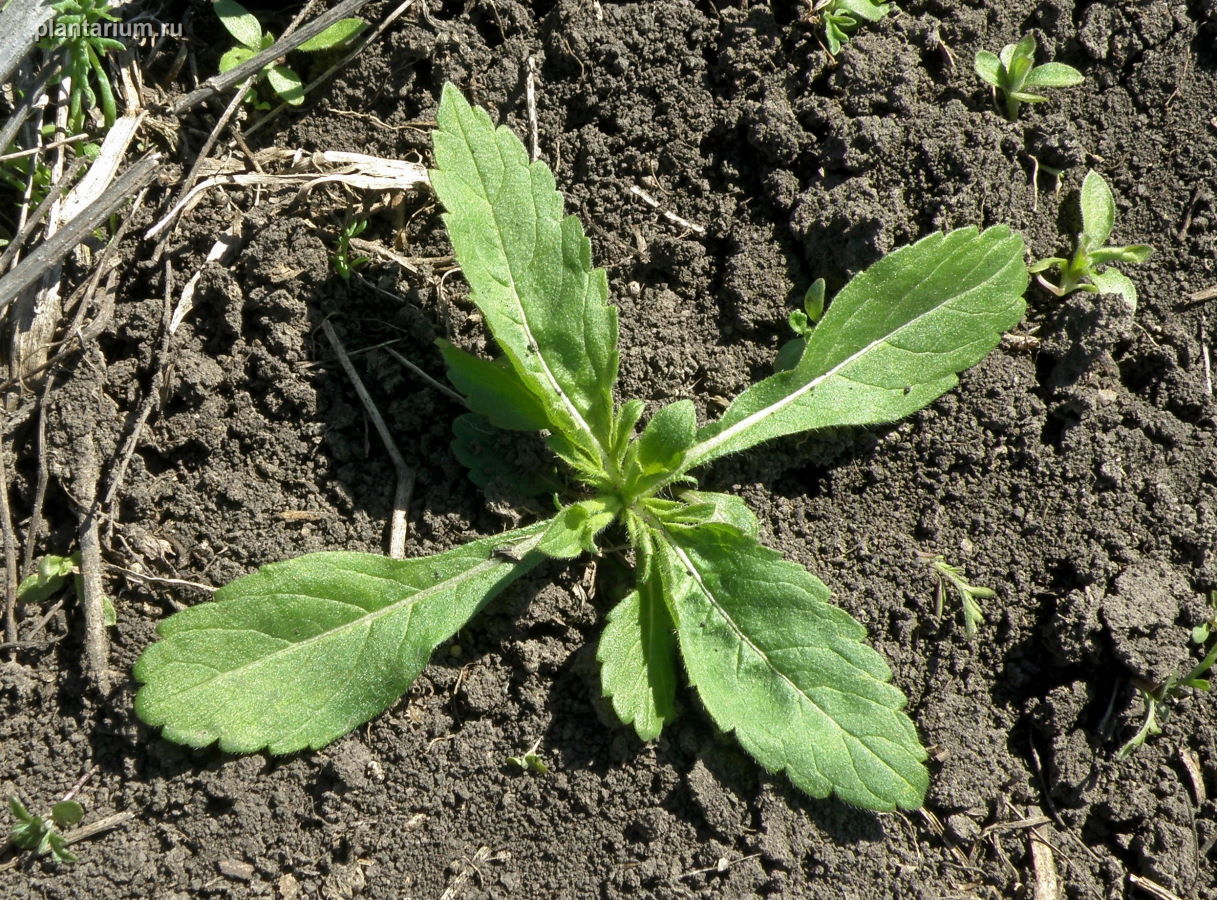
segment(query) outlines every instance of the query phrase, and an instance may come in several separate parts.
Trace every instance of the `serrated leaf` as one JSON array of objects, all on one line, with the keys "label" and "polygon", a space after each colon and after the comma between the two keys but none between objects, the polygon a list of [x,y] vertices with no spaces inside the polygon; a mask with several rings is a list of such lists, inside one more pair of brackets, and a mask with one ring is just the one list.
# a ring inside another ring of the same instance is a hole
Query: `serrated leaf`
[{"label": "serrated leaf", "polygon": [[332,48],[349,40],[363,30],[367,23],[359,17],[341,19],[301,45],[296,49],[306,52],[315,52]]},{"label": "serrated leaf", "polygon": [[956,373],[978,362],[1022,316],[1025,306],[1022,296],[1029,281],[1022,238],[1002,225],[979,233],[974,227],[930,235],[913,245],[894,251],[851,280],[837,296],[812,334],[797,366],[760,381],[739,395],[719,420],[700,429],[697,443],[685,453],[685,469],[777,437],[830,426],[861,425],[895,421],[921,408],[958,383]]},{"label": "serrated leaf", "polygon": [[[402,560],[355,552],[323,552],[269,565],[216,591],[216,599],[174,614],[157,627],[162,639],[145,649],[133,672],[142,685],[135,698],[136,713],[149,725],[162,726],[165,738],[197,747],[217,741],[223,751],[251,753],[265,748],[274,755],[324,746],[387,708],[401,696],[424,667],[433,649],[463,626],[491,598],[544,557],[534,551],[547,522],[473,542],[433,557]],[[496,553],[502,547],[513,547],[513,553]]]},{"label": "serrated leaf", "polygon": [[890,681],[890,671],[880,655],[863,643],[866,629],[830,602],[828,589],[811,574],[727,525],[689,526],[664,525],[661,547],[685,573],[688,589],[672,591],[681,656],[707,711],[724,731],[734,731],[742,746],[770,771],[784,772],[797,787],[815,798],[834,794],[847,803],[878,810],[915,809],[921,805],[928,783],[924,752],[912,723],[903,710],[907,699]]},{"label": "serrated leaf", "polygon": [[632,725],[642,741],[658,738],[663,726],[675,716],[676,665],[676,644],[675,629],[664,598],[669,587],[658,568],[649,533],[640,536],[640,560],[638,589],[629,593],[608,615],[597,650],[597,659],[601,664],[601,687],[623,724]]},{"label": "serrated leaf", "polygon": [[436,344],[445,360],[449,379],[466,400],[471,410],[485,417],[496,427],[511,430],[538,431],[548,427],[548,418],[542,402],[528,390],[510,366],[504,360],[488,361],[462,350],[444,339],[437,339]]},{"label": "serrated leaf", "polygon": [[256,17],[235,0],[214,0],[213,7],[225,29],[244,47],[257,50],[261,47],[263,31]]},{"label": "serrated leaf", "polygon": [[1022,86],[1035,88],[1076,86],[1084,81],[1084,76],[1075,68],[1064,63],[1049,62],[1033,68],[1028,74]]},{"label": "serrated leaf", "polygon": [[76,825],[83,819],[84,811],[80,803],[72,800],[66,800],[55,803],[52,808],[52,820],[56,826],[61,828]]},{"label": "serrated leaf", "polygon": [[454,86],[445,84],[438,114],[438,128],[434,134],[436,169],[430,173],[433,186],[447,211],[444,218],[459,263],[490,329],[518,375],[543,402],[552,429],[562,433],[592,461],[607,467],[613,428],[612,390],[618,365],[616,309],[607,304],[607,280],[603,269],[592,269],[590,245],[577,218],[563,215],[561,195],[556,192],[552,173],[541,161],[530,163],[522,143],[506,128],[495,129],[486,110],[471,107]]},{"label": "serrated leaf", "polygon": [[1115,206],[1113,195],[1106,181],[1097,172],[1090,170],[1084,179],[1080,193],[1080,203],[1084,233],[1088,249],[1097,249],[1105,243],[1114,226]]}]

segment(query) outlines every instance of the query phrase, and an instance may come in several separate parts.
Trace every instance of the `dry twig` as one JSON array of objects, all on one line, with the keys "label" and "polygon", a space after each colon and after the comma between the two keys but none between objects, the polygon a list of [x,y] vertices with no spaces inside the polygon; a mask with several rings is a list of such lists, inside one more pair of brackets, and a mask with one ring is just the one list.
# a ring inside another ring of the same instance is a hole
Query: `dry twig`
[{"label": "dry twig", "polygon": [[390,531],[389,558],[402,559],[405,554],[405,544],[408,532],[408,510],[414,486],[415,473],[406,463],[395,443],[383,419],[368,393],[331,324],[327,321],[322,321],[322,328],[374,425],[392,461],[397,477],[394,506]]}]

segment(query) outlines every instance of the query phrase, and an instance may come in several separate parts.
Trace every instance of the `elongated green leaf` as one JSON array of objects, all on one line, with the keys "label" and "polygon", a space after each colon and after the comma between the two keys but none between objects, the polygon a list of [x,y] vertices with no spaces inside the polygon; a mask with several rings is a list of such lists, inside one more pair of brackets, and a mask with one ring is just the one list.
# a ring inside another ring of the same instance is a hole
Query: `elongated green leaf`
[{"label": "elongated green leaf", "polygon": [[362,19],[355,17],[343,18],[299,46],[298,50],[306,52],[314,52],[329,49],[349,40],[363,30],[367,23]]},{"label": "elongated green leaf", "polygon": [[241,44],[250,49],[257,50],[261,48],[263,32],[257,18],[236,0],[214,0],[213,7],[225,29]]},{"label": "elongated green leaf", "polygon": [[287,66],[273,65],[266,70],[267,81],[278,96],[285,102],[291,105],[299,105],[303,104],[304,94],[303,84],[299,74]]},{"label": "elongated green leaf", "polygon": [[1028,74],[1023,86],[1034,88],[1076,86],[1084,81],[1084,76],[1076,68],[1062,63],[1050,62],[1035,67]]},{"label": "elongated green leaf", "polygon": [[797,365],[752,385],[732,403],[721,419],[700,429],[697,443],[685,454],[685,469],[777,437],[829,426],[872,424],[897,420],[921,408],[958,383],[956,373],[978,362],[999,341],[1001,332],[1014,326],[1023,315],[1028,277],[1022,238],[1002,225],[979,233],[974,227],[934,234],[888,255],[851,280],[837,296],[813,332]]},{"label": "elongated green leaf", "polygon": [[642,531],[639,535],[639,572],[638,589],[630,593],[608,613],[597,651],[597,659],[601,664],[601,683],[604,696],[609,697],[615,711],[623,724],[632,725],[641,740],[653,740],[675,715],[676,661],[676,643],[675,628],[663,596],[673,586],[657,567],[660,560],[654,555],[651,534]]},{"label": "elongated green leaf", "polygon": [[215,600],[172,615],[157,628],[163,639],[148,647],[135,665],[134,677],[143,684],[134,701],[137,714],[149,725],[163,726],[166,739],[199,747],[217,741],[225,751],[286,753],[325,745],[384,710],[403,694],[424,667],[433,649],[463,626],[492,597],[543,558],[534,549],[548,523],[539,524],[481,540],[436,556],[402,561],[352,551],[317,553],[267,566],[218,590]]},{"label": "elongated green leaf", "polygon": [[839,0],[836,8],[847,10],[857,16],[871,22],[879,21],[889,13],[892,5],[890,2],[873,2],[873,0]]},{"label": "elongated green leaf", "polygon": [[1001,79],[1002,64],[998,57],[989,51],[982,50],[977,52],[974,61],[974,70],[981,79],[992,86],[997,87],[1001,86]]},{"label": "elongated green leaf", "polygon": [[1085,177],[1080,193],[1080,204],[1086,245],[1086,249],[1097,249],[1105,243],[1114,226],[1115,210],[1114,198],[1105,178],[1091,169]]},{"label": "elongated green leaf", "polygon": [[648,422],[637,442],[637,460],[644,472],[659,467],[672,467],[679,457],[694,441],[696,429],[696,413],[692,401],[686,399],[668,405],[658,410]]},{"label": "elongated green leaf", "polygon": [[521,380],[543,403],[552,429],[562,433],[594,461],[605,463],[612,438],[612,391],[618,365],[616,309],[607,304],[607,279],[602,269],[592,269],[590,245],[577,218],[564,215],[551,171],[541,162],[530,163],[522,143],[506,128],[495,129],[486,110],[471,107],[450,83],[444,87],[434,136],[436,165],[430,179],[447,212],[444,218],[459,263],[490,329]]},{"label": "elongated green leaf", "polygon": [[679,502],[653,498],[644,501],[645,508],[664,523],[684,525],[697,525],[717,523],[727,524],[749,537],[756,538],[759,533],[759,524],[755,516],[742,499],[733,495],[692,490],[681,491]]},{"label": "elongated green leaf", "polygon": [[879,810],[919,808],[928,784],[924,750],[904,709],[906,697],[890,683],[890,671],[880,655],[863,643],[866,629],[830,602],[828,589],[810,573],[725,524],[696,526],[662,525],[660,553],[668,553],[685,574],[688,590],[672,590],[681,656],[706,709],[724,731],[734,731],[742,746],[770,771],[784,771],[795,785],[815,798],[833,793],[848,803]]},{"label": "elongated green leaf", "polygon": [[485,417],[496,427],[512,430],[533,431],[545,429],[549,424],[546,412],[541,402],[524,385],[512,369],[501,360],[488,361],[460,349],[441,338],[435,342],[447,365],[449,380],[466,399],[470,410]]},{"label": "elongated green leaf", "polygon": [[483,489],[487,497],[519,507],[528,498],[557,493],[563,490],[564,486],[554,467],[544,460],[530,466],[514,458],[511,453],[512,436],[493,426],[484,416],[471,413],[455,418],[452,428],[454,437],[452,444],[454,455],[469,471],[470,480]]}]

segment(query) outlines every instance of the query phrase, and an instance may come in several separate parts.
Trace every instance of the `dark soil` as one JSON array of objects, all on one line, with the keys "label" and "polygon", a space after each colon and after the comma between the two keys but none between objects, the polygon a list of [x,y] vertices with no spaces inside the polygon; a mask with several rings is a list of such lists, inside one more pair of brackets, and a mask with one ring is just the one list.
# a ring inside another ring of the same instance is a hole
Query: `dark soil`
[{"label": "dark soil", "polygon": [[[1079,294],[1063,302],[1033,288],[1023,328],[927,410],[892,428],[783,441],[715,466],[701,483],[743,495],[760,517],[767,542],[820,575],[889,660],[932,757],[932,786],[922,814],[880,815],[803,797],[717,732],[686,689],[681,717],[658,741],[642,745],[600,700],[595,645],[600,619],[617,594],[616,561],[544,566],[456,636],[395,708],[323,750],[276,760],[170,745],[134,719],[130,667],[166,614],[207,594],[108,572],[119,623],[109,632],[117,689],[103,699],[82,680],[80,619],[70,600],[35,646],[0,664],[0,790],[42,811],[95,766],[80,794],[89,821],[126,810],[135,818],[77,847],[82,861],[70,869],[22,856],[0,879],[4,897],[816,897],[1217,897],[1217,697],[1185,690],[1160,734],[1124,761],[1114,753],[1139,727],[1144,708],[1135,688],[1189,668],[1195,658],[1189,635],[1217,582],[1217,416],[1202,337],[1213,306],[1186,297],[1217,282],[1217,5],[1193,3],[904,0],[902,13],[861,31],[832,65],[797,3],[432,1],[421,3],[312,101],[253,136],[250,144],[426,158],[437,96],[448,79],[524,135],[526,58],[536,56],[541,152],[590,235],[622,317],[622,395],[657,403],[692,396],[704,421],[767,367],[788,333],[784,320],[815,276],[834,289],[886,252],[936,229],[1007,222],[1025,235],[1034,259],[1069,248],[1073,194],[1089,166],[1106,176],[1119,202],[1115,240],[1156,246],[1151,262],[1126,269],[1141,291],[1135,315],[1116,299]],[[218,585],[271,560],[322,549],[384,550],[395,472],[318,326],[328,316],[352,351],[386,342],[441,379],[437,335],[477,348],[486,340],[458,276],[440,284],[441,262],[414,273],[374,261],[347,285],[328,260],[350,196],[320,194],[301,204],[290,191],[211,193],[183,219],[161,262],[138,236],[130,239],[111,330],[55,375],[44,418],[50,486],[36,555],[74,548],[81,446],[91,440],[107,474],[159,367],[168,373],[103,532],[107,562],[150,575]],[[354,359],[417,477],[409,553],[421,556],[509,526],[507,507],[475,490],[449,447],[457,406],[375,349]],[[1032,29],[1042,56],[1075,64],[1088,80],[1006,123],[970,67],[975,51],[1012,42]],[[933,579],[918,553],[941,553],[999,594],[978,639],[967,642],[954,605],[935,618]],[[433,203],[411,196],[363,235],[426,259],[450,253]],[[37,414],[14,426],[13,518],[26,534],[40,460]],[[195,306],[162,351],[166,259],[180,285],[202,266]],[[204,76],[225,45],[205,3],[189,7],[191,49]],[[203,258],[236,207],[246,212],[240,254],[228,268]],[[524,774],[506,761],[539,740],[549,774]],[[681,229],[629,192],[637,184],[706,234]],[[187,166],[215,109],[194,114],[179,157]],[[1032,155],[1067,172],[1031,184]],[[23,609],[23,631],[44,614]]]}]

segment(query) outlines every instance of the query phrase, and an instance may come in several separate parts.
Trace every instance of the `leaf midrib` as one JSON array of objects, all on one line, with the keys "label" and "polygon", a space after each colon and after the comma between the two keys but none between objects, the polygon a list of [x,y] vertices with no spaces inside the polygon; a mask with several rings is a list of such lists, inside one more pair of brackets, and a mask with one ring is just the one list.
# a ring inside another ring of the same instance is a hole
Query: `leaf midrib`
[{"label": "leaf midrib", "polygon": [[[961,295],[957,294],[911,319],[881,337],[874,340],[819,376],[813,378],[779,400],[753,413],[715,435],[691,447],[686,453],[680,469],[682,473],[701,464],[701,460],[713,453],[716,449],[770,416],[778,413],[863,356],[871,352],[879,345],[889,343],[903,331],[916,325],[924,318],[937,312]],[[972,287],[969,292],[979,290],[1002,275],[1007,266],[1002,266],[988,278]],[[951,262],[949,257],[908,291],[915,291],[936,275],[939,269]],[[998,247],[1000,243],[992,248],[971,270],[976,271]],[[967,248],[961,247],[960,252]]]},{"label": "leaf midrib", "polygon": [[[317,642],[333,638],[349,630],[371,624],[393,613],[398,612],[406,605],[414,605],[427,599],[440,591],[459,587],[474,577],[498,566],[509,565],[516,566],[520,563],[495,557],[491,555],[474,566],[451,577],[416,591],[379,609],[354,618],[349,621],[300,641],[292,641],[252,629],[199,628],[200,631],[250,631],[285,642],[283,646],[232,669],[218,670],[215,677],[192,685],[164,699],[169,701],[204,684],[209,684],[263,663],[275,656],[302,650]],[[543,532],[517,546],[523,555],[534,549],[543,536]],[[184,631],[175,634],[186,634],[190,632]]]},{"label": "leaf midrib", "polygon": [[[475,155],[470,148],[468,156],[481,184],[483,197],[489,210],[498,249],[507,266],[507,271],[510,282],[508,286],[520,316],[520,324],[523,329],[549,387],[556,395],[566,410],[586,436],[590,438],[600,455],[602,464],[607,458],[605,450],[589,424],[559,384],[541,350],[528,318],[528,313],[522,301],[511,257],[508,253],[505,238],[494,202],[490,201],[489,186]],[[533,186],[532,175],[533,165],[526,166],[529,177],[529,197],[533,204],[534,214],[534,232],[539,218]],[[503,172],[509,171],[497,133],[492,124],[494,144]],[[474,147],[462,116],[457,116],[456,120],[468,148]],[[537,241],[534,237],[533,251],[535,255]]]},{"label": "leaf midrib", "polygon": [[[798,696],[802,698],[828,721],[832,722],[835,726],[886,768],[890,772],[915,791],[917,787],[896,768],[872,749],[866,741],[872,738],[887,739],[884,734],[859,736],[839,722],[774,664],[768,655],[749,638],[727,612],[701,576],[700,572],[686,553],[678,544],[664,525],[658,520],[651,522],[652,527],[659,530],[668,546],[676,553],[683,566],[701,591],[741,643],[747,647]],[[852,753],[848,753],[851,765],[854,769],[860,784],[875,796],[880,796],[870,789],[867,779],[858,770]],[[892,708],[876,702],[884,711]],[[733,723],[733,727],[738,728],[738,723]],[[791,764],[787,759],[786,766]]]}]

